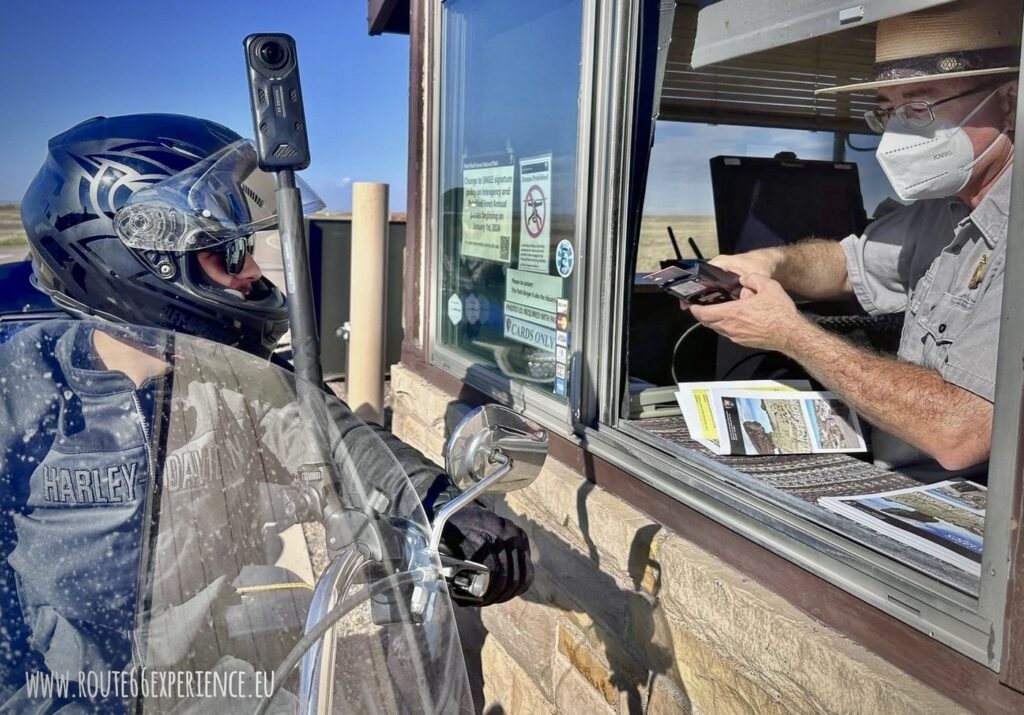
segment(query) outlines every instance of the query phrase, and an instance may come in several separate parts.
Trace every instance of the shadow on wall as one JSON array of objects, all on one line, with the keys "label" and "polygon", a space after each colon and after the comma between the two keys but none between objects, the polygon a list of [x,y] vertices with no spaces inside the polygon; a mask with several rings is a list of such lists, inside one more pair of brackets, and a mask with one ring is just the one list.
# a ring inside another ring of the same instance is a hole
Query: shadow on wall
[{"label": "shadow on wall", "polygon": [[[475,608],[456,608],[464,655],[478,712],[488,715],[504,715],[506,706],[493,703],[486,707],[483,650],[488,638],[495,638],[548,699],[559,706],[559,690],[567,685],[566,679],[582,677],[596,698],[630,715],[644,713],[656,679],[665,678],[675,686],[668,686],[683,713],[691,711],[691,704],[677,664],[665,611],[658,607],[662,583],[660,565],[652,555],[652,545],[661,527],[652,523],[637,530],[631,543],[627,565],[602,563],[602,556],[591,533],[588,502],[597,487],[590,481],[581,482],[576,494],[578,530],[572,540],[583,538],[578,546],[538,520],[511,512],[502,500],[496,500],[495,509],[522,527],[530,537],[535,573],[534,586],[520,598],[527,604],[510,603],[489,608],[485,614]],[[471,406],[480,403],[480,394],[467,387],[450,409],[446,421],[449,432]],[[591,464],[585,464],[585,476],[589,478]],[[585,706],[576,702],[577,712]]]}]

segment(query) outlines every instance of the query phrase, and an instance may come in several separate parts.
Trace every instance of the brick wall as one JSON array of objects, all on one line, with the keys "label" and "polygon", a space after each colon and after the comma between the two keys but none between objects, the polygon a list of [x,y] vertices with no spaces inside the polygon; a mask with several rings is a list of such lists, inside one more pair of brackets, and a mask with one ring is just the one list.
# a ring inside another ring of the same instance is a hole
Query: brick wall
[{"label": "brick wall", "polygon": [[[488,715],[527,713],[960,713],[958,706],[876,656],[830,630],[776,595],[551,458],[532,487],[506,495],[495,505],[530,534],[536,571],[534,587],[519,600],[480,610],[460,609],[459,618],[470,676],[477,690],[477,706]],[[392,369],[394,432],[442,464],[445,408],[454,398],[399,364]]]}]

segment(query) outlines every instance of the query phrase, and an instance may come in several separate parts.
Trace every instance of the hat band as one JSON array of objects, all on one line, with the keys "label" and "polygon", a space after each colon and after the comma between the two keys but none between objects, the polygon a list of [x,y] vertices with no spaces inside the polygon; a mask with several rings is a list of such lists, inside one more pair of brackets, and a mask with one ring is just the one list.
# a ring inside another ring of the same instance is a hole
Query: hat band
[{"label": "hat band", "polygon": [[1009,46],[982,50],[951,52],[946,52],[897,60],[875,65],[876,76],[874,81],[888,81],[1007,67],[1016,66],[1020,59],[1020,46]]}]

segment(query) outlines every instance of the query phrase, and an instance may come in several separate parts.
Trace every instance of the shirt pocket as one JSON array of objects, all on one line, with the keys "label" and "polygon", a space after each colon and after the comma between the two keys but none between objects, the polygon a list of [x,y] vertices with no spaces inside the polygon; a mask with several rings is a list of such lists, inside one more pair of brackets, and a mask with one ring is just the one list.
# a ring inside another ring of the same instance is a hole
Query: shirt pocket
[{"label": "shirt pocket", "polygon": [[923,299],[926,298],[932,285],[934,270],[934,264],[908,292],[907,306],[901,336],[901,345],[905,345],[916,334],[920,333],[919,320],[921,313]]},{"label": "shirt pocket", "polygon": [[959,299],[945,292],[934,309],[917,319],[922,341],[922,364],[927,367],[938,369],[945,364],[948,352],[971,322],[974,305],[967,306]]}]

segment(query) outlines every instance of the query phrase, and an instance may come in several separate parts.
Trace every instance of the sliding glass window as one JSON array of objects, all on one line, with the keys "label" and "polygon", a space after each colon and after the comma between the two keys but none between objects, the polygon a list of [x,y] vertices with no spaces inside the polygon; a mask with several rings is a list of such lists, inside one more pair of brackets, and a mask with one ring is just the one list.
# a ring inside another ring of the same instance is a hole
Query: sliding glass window
[{"label": "sliding glass window", "polygon": [[565,400],[574,315],[572,276],[578,268],[576,237],[577,152],[583,0],[527,0],[511,3],[494,0],[449,0],[442,4],[442,69],[438,246],[434,341],[437,348],[450,350],[469,363],[560,400]]}]

